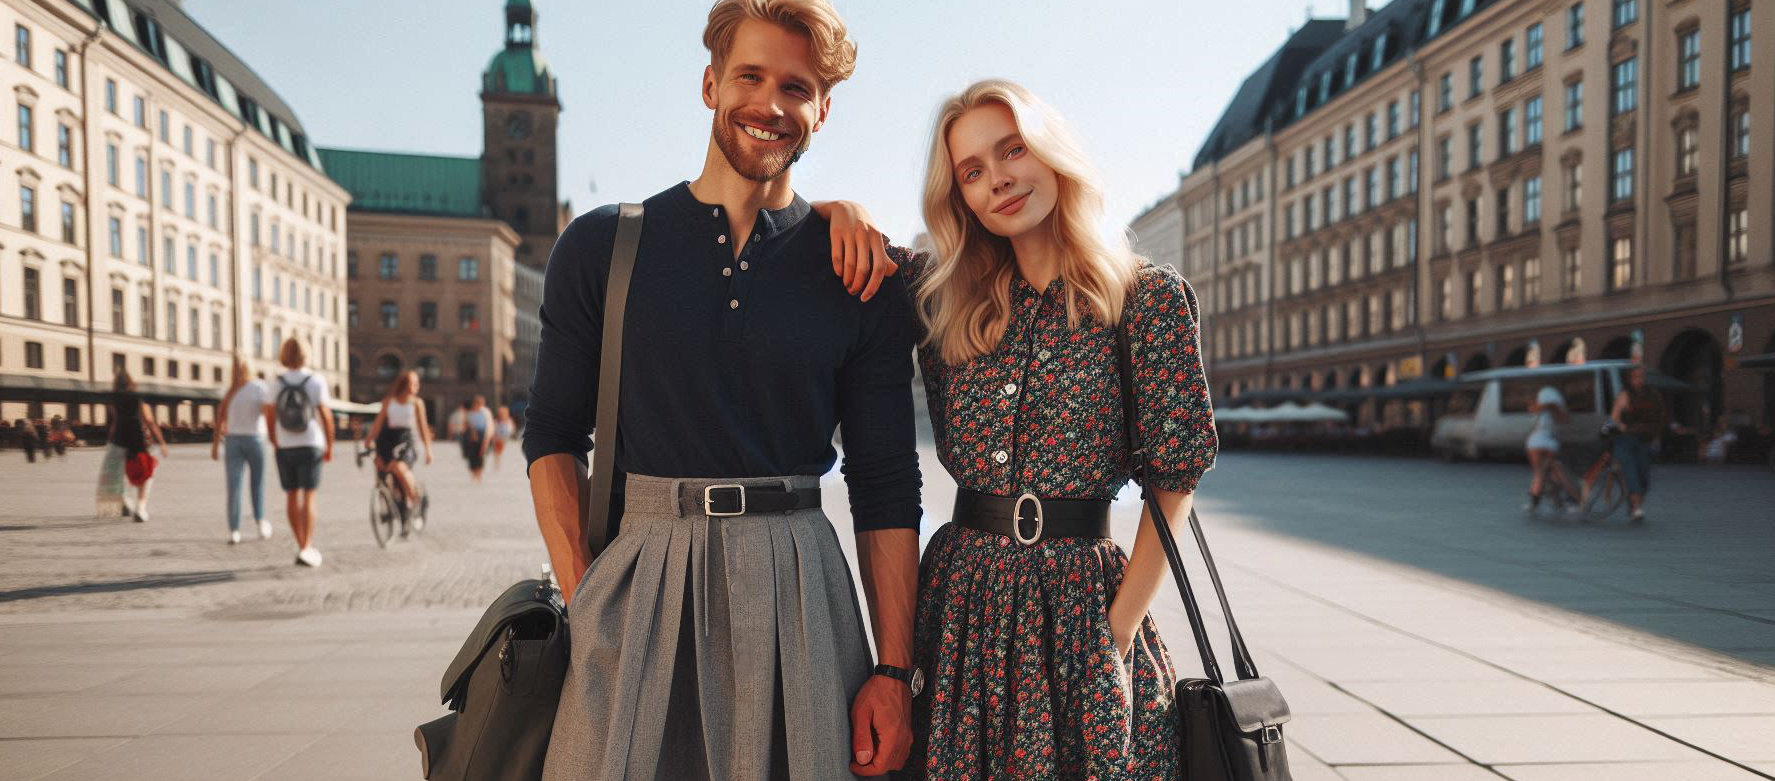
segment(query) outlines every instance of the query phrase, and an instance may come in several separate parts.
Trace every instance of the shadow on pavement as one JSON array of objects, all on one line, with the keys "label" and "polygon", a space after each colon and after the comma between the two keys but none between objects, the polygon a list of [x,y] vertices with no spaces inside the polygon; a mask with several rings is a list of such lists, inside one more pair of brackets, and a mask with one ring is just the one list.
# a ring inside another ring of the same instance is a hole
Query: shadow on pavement
[{"label": "shadow on pavement", "polygon": [[238,575],[231,571],[196,571],[198,572],[174,573],[112,581],[88,582],[0,591],[0,603],[67,595],[132,591],[146,589],[179,588],[233,581]]}]

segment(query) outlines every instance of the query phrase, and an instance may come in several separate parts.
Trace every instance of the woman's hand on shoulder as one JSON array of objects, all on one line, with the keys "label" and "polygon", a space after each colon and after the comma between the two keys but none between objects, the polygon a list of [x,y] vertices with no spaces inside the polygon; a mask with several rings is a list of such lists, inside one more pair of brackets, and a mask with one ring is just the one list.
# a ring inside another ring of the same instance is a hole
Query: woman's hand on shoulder
[{"label": "woman's hand on shoulder", "polygon": [[876,294],[885,278],[894,275],[899,267],[888,254],[884,237],[866,210],[858,203],[847,201],[822,201],[811,204],[812,208],[829,222],[830,228],[833,270],[844,282],[847,292],[860,295],[861,301],[868,301]]}]

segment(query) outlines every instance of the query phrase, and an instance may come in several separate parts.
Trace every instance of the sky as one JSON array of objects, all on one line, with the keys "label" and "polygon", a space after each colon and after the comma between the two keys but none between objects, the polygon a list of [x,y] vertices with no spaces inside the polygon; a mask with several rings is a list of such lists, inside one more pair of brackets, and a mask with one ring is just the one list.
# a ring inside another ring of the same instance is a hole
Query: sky
[{"label": "sky", "polygon": [[[1308,17],[1343,18],[1346,0],[1089,0],[834,0],[860,50],[855,76],[834,90],[830,118],[792,174],[796,190],[809,200],[846,199],[862,203],[895,241],[908,244],[923,225],[918,206],[934,111],[941,101],[978,78],[1001,77],[1019,81],[1061,111],[1080,136],[1107,186],[1107,221],[1122,225],[1171,191],[1237,86]],[[320,146],[473,156],[481,153],[480,73],[503,44],[503,0],[184,0],[186,11],[254,69],[296,111],[312,142]],[[699,98],[700,79],[709,57],[700,40],[710,0],[532,0],[540,12],[536,39],[558,78],[561,104],[559,196],[579,214],[604,203],[642,199],[699,173],[712,117]]]}]

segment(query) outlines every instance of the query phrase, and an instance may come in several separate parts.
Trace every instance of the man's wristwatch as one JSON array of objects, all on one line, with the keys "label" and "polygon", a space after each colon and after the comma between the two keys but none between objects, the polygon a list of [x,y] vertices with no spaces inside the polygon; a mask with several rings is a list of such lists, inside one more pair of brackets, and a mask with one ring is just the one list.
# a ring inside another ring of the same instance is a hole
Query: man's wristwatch
[{"label": "man's wristwatch", "polygon": [[924,687],[924,676],[922,669],[915,667],[910,669],[884,664],[877,664],[873,670],[873,674],[889,677],[907,684],[913,697],[917,697]]}]

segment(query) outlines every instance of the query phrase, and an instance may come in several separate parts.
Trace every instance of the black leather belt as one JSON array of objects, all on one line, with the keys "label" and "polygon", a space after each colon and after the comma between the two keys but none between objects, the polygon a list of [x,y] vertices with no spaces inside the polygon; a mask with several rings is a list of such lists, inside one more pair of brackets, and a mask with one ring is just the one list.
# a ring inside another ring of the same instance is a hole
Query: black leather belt
[{"label": "black leather belt", "polygon": [[1066,499],[1043,499],[1027,493],[1019,497],[1002,497],[958,488],[953,517],[955,522],[969,528],[1009,537],[1024,545],[1032,545],[1045,538],[1058,537],[1091,538],[1110,538],[1110,502],[1106,500]]},{"label": "black leather belt", "polygon": [[786,490],[781,482],[751,484],[735,483],[704,484],[701,488],[694,485],[686,485],[680,488],[679,504],[685,515],[704,515],[710,517],[730,517],[773,512],[782,513],[821,507],[821,493],[818,487]]}]

